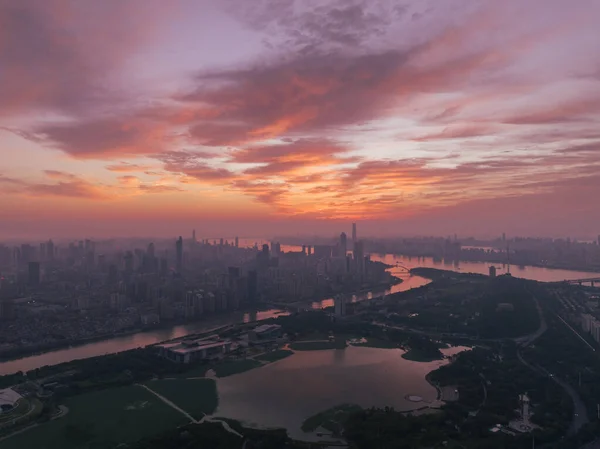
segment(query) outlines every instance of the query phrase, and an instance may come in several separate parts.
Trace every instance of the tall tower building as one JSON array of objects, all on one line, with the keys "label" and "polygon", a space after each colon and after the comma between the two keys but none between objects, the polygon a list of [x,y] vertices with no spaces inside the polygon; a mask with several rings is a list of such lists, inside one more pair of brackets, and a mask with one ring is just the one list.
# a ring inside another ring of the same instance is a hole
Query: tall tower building
[{"label": "tall tower building", "polygon": [[29,285],[34,286],[38,286],[40,283],[41,276],[40,275],[40,263],[38,262],[29,262],[28,265],[28,275]]},{"label": "tall tower building", "polygon": [[235,240],[235,247],[238,248],[239,246],[239,239],[236,235]]},{"label": "tall tower building", "polygon": [[343,231],[340,235],[340,240],[339,244],[340,248],[340,252],[339,256],[345,257],[347,253],[347,236]]},{"label": "tall tower building", "polygon": [[52,240],[49,240],[46,245],[46,248],[47,260],[52,261],[54,260],[55,251],[55,247],[54,244]]},{"label": "tall tower building", "polygon": [[183,263],[183,240],[181,236],[177,239],[176,244],[176,269],[178,273],[182,273]]},{"label": "tall tower building", "polygon": [[356,223],[352,223],[352,240],[353,244],[356,243],[357,239],[357,228]]},{"label": "tall tower building", "polygon": [[195,243],[197,242],[196,237],[196,233],[195,228],[192,233],[192,242]]},{"label": "tall tower building", "polygon": [[354,250],[353,255],[354,255],[354,259],[358,273],[364,273],[365,263],[364,251],[363,242],[361,241],[357,241],[354,246]]}]

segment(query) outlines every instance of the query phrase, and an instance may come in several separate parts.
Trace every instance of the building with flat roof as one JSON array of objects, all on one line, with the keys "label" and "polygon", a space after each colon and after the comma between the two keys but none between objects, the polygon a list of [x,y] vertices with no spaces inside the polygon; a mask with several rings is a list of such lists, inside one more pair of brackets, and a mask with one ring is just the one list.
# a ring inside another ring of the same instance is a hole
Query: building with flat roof
[{"label": "building with flat roof", "polygon": [[251,341],[259,341],[272,340],[277,338],[281,336],[282,332],[282,328],[280,325],[272,324],[267,324],[258,326],[248,333],[248,339]]},{"label": "building with flat roof", "polygon": [[188,340],[157,345],[160,356],[178,363],[188,363],[199,360],[205,360],[216,359],[221,357],[229,352],[231,348],[232,341],[210,338],[208,339]]}]

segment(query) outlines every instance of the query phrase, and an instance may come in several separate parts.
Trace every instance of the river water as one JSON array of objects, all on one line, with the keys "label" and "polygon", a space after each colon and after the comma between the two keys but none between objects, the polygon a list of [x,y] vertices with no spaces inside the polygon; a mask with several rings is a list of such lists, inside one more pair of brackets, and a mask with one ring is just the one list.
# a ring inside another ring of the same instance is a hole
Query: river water
[{"label": "river water", "polygon": [[53,365],[70,361],[114,353],[142,347],[191,334],[204,332],[230,324],[243,323],[263,320],[278,316],[284,312],[278,309],[268,309],[270,310],[245,313],[236,313],[218,317],[214,319],[167,328],[154,330],[92,342],[67,348],[0,363],[0,375],[10,374],[20,371],[24,372],[47,365]]},{"label": "river water", "polygon": [[[238,313],[190,324],[182,325],[103,340],[10,361],[0,363],[0,375],[9,374],[19,371],[26,371],[48,365],[52,365],[79,359],[103,355],[142,347],[189,334],[205,331],[228,324],[264,320],[282,313],[278,308],[249,314]],[[363,300],[389,293],[404,291],[427,284],[430,280],[417,276],[413,276],[408,273],[408,269],[419,267],[426,267],[451,270],[466,273],[474,273],[487,274],[490,264],[485,262],[471,262],[447,263],[435,261],[431,258],[423,258],[386,254],[371,254],[371,260],[385,263],[392,266],[389,270],[392,274],[403,279],[403,282],[383,291],[366,293],[354,296],[353,301]],[[567,270],[559,270],[527,266],[523,267],[511,266],[512,276],[546,282],[595,277],[599,274]],[[333,307],[333,299],[329,298],[321,301],[312,302],[312,308]],[[298,251],[300,247],[282,246],[283,251]],[[497,274],[506,272],[506,267],[497,265]]]}]

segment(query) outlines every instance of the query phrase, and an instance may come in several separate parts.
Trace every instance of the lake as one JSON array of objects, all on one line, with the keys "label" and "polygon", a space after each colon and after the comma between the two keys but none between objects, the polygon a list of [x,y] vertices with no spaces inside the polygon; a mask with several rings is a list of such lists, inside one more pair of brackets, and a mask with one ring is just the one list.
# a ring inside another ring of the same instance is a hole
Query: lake
[{"label": "lake", "polygon": [[[437,390],[425,380],[426,374],[449,362],[444,360],[425,363],[409,361],[402,358],[403,350],[350,346],[343,350],[298,351],[290,357],[268,365],[239,374],[217,380],[219,406],[214,416],[237,419],[255,427],[277,427],[286,428],[291,437],[306,440],[312,435],[302,432],[300,427],[305,419],[327,409],[346,403],[353,403],[365,408],[390,406],[400,411],[416,410],[437,400]],[[467,348],[456,347],[441,350],[446,356],[457,353]],[[412,402],[406,399],[407,394],[419,396],[426,402]]]}]

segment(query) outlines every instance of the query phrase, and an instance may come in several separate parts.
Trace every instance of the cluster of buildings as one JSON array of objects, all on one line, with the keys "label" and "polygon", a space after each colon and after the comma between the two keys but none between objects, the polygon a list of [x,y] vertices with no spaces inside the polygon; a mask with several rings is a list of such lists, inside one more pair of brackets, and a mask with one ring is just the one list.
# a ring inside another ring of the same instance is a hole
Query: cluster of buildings
[{"label": "cluster of buildings", "polygon": [[256,309],[259,303],[281,304],[317,300],[370,287],[388,286],[392,279],[382,264],[372,263],[356,233],[356,225],[353,225],[351,240],[343,232],[334,244],[284,248],[277,242],[243,247],[238,239],[197,239],[194,231],[191,238],[150,242],[146,241],[99,241],[85,240],[67,243],[49,240],[36,245],[0,246],[0,353],[22,349],[43,349],[54,344],[67,344],[79,339],[123,333],[161,324],[197,320],[215,314]]},{"label": "cluster of buildings", "polygon": [[276,344],[282,336],[282,329],[280,325],[272,324],[258,326],[246,333],[238,335],[236,338],[222,338],[217,334],[200,338],[192,339],[186,339],[178,341],[164,343],[156,346],[160,356],[177,363],[191,363],[196,361],[221,359],[234,351],[252,346],[260,346]]},{"label": "cluster of buildings", "polygon": [[491,262],[497,264],[510,264],[518,266],[530,265],[579,270],[584,271],[600,271],[600,236],[592,241],[580,241],[569,238],[556,239],[548,238],[523,238],[517,237],[509,238],[504,234],[495,239],[484,240],[470,237],[466,238],[454,235],[446,238],[438,237],[426,237],[375,239],[367,241],[373,252],[382,253],[392,253],[418,257],[429,257],[451,263],[461,261],[472,261]]},{"label": "cluster of buildings", "polygon": [[593,337],[596,342],[600,343],[600,320],[589,314],[582,314],[581,319],[581,327],[584,332],[589,334]]}]

